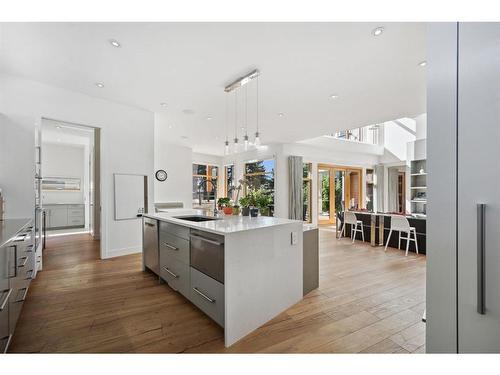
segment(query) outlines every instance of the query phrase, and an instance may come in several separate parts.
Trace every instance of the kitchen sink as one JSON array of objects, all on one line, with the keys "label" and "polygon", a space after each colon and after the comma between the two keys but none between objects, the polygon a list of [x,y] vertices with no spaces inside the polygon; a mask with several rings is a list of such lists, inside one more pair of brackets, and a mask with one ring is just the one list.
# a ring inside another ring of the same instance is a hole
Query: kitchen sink
[{"label": "kitchen sink", "polygon": [[200,222],[217,220],[217,218],[205,216],[182,216],[178,217],[174,217],[174,218],[182,220],[190,221],[195,222]]}]

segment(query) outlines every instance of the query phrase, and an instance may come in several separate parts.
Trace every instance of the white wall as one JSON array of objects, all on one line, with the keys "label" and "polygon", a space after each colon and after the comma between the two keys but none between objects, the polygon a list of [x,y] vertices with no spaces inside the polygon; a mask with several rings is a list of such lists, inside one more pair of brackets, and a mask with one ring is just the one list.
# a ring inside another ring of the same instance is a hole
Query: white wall
[{"label": "white wall", "polygon": [[[34,208],[33,178],[34,174],[34,130],[40,123],[42,117],[101,128],[101,163],[102,233],[101,242],[103,258],[141,251],[141,223],[139,219],[120,221],[114,221],[114,206],[113,173],[130,173],[149,175],[149,197],[155,197],[152,181],[154,162],[154,116],[151,112],[74,92],[37,82],[0,73],[0,111],[1,115],[0,152],[0,183],[6,198],[6,218],[32,217]],[[154,199],[150,199],[150,210]]]},{"label": "white wall", "polygon": [[168,176],[167,180],[163,182],[154,179],[154,186],[155,202],[182,202],[185,208],[192,208],[192,149],[188,147],[172,144],[165,117],[160,115],[155,114],[154,135],[154,170],[162,169],[167,172]]}]

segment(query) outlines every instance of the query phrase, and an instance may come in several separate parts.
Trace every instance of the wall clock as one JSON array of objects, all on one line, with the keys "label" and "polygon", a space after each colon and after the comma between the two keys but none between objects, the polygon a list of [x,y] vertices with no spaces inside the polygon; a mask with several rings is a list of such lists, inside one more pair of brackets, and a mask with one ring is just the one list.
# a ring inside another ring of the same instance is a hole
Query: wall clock
[{"label": "wall clock", "polygon": [[162,182],[166,180],[168,176],[166,171],[161,169],[156,171],[155,176],[158,181],[162,181]]}]

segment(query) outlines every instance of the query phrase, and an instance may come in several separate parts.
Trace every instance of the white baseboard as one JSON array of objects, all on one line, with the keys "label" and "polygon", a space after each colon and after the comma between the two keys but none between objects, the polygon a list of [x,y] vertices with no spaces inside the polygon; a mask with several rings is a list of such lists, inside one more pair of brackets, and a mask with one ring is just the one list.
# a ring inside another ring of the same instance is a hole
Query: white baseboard
[{"label": "white baseboard", "polygon": [[108,251],[105,255],[104,253],[103,259],[107,259],[121,256],[139,253],[143,252],[142,251],[141,246],[136,246],[127,248],[119,249],[115,249]]}]

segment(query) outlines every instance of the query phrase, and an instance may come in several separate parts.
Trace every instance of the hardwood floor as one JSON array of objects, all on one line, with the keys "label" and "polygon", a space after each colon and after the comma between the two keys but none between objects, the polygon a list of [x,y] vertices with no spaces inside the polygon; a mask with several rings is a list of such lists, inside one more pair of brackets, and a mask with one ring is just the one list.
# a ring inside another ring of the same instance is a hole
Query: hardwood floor
[{"label": "hardwood floor", "polygon": [[44,255],[44,269],[32,283],[10,348],[10,352],[83,353],[155,352],[160,353],[258,353],[421,353],[425,352],[425,324],[420,321],[425,305],[425,256],[411,254],[405,258],[403,250],[374,248],[360,242],[353,244],[347,239],[336,241],[334,231],[323,228],[320,232],[320,288],[308,294],[306,298],[229,348],[223,348],[223,330],[180,295],[164,284],[160,285],[152,274],[142,272],[140,254],[99,261],[99,244],[87,235],[62,236],[49,239]]}]

